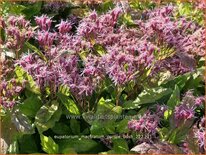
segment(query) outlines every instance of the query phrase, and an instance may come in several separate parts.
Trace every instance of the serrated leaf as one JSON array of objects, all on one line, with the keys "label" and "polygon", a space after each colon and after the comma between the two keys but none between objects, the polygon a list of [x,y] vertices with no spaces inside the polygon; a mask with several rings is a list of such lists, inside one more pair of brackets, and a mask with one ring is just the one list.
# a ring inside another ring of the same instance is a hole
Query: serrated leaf
[{"label": "serrated leaf", "polygon": [[62,112],[62,111],[61,107],[59,107],[57,102],[55,100],[52,106],[52,108],[48,107],[48,105],[44,106],[38,111],[36,116],[35,119],[35,124],[39,132],[40,133],[41,133],[49,129],[49,128],[53,128],[56,122],[60,119]]},{"label": "serrated leaf", "polygon": [[128,26],[134,25],[135,24],[130,14],[126,13],[125,13],[122,18],[123,23]]},{"label": "serrated leaf", "polygon": [[54,141],[51,137],[48,137],[41,134],[40,136],[41,142],[42,150],[49,154],[55,154],[59,153],[59,147]]},{"label": "serrated leaf", "polygon": [[40,122],[35,122],[35,124],[39,132],[40,133],[41,133],[49,129],[54,127],[56,122],[60,119],[62,113],[62,109],[60,107],[54,114],[49,121],[44,123]]},{"label": "serrated leaf", "polygon": [[123,104],[123,108],[126,109],[134,109],[138,108],[142,105],[144,104],[153,103],[158,100],[167,95],[171,93],[172,90],[168,88],[158,87],[156,88],[146,89],[142,91],[134,101],[128,101]]},{"label": "serrated leaf", "polygon": [[92,112],[86,112],[82,114],[83,119],[89,124],[92,125],[92,121],[93,122],[95,118],[94,117],[94,113]]},{"label": "serrated leaf", "polygon": [[57,110],[59,106],[59,103],[56,101],[52,101],[51,104],[51,106],[49,102],[42,106],[37,113],[35,119],[35,121],[42,122],[47,122],[54,114]]},{"label": "serrated leaf", "polygon": [[169,129],[165,128],[164,126],[163,128],[159,128],[158,130],[159,136],[160,134],[160,139],[163,141],[165,141],[167,136],[169,132]]},{"label": "serrated leaf", "polygon": [[103,98],[101,98],[98,103],[96,112],[93,117],[94,119],[94,121],[91,121],[90,124],[92,125],[90,129],[92,135],[102,135],[113,134],[115,133],[115,129],[116,121],[121,114],[122,112],[122,107],[114,105],[111,100],[106,100]]},{"label": "serrated leaf", "polygon": [[171,96],[170,97],[170,98],[167,103],[167,104],[170,108],[174,109],[176,105],[178,105],[180,102],[180,91],[178,85],[175,85],[175,87]]},{"label": "serrated leaf", "polygon": [[35,132],[33,126],[32,127],[30,120],[26,117],[27,116],[23,114],[18,110],[20,109],[16,109],[12,115],[12,122],[15,126],[18,131],[24,134],[33,134]]},{"label": "serrated leaf", "polygon": [[114,139],[112,140],[113,144],[113,149],[111,150],[115,151],[112,153],[119,154],[125,154],[129,153],[129,148],[127,143],[125,139],[123,139],[117,138],[119,139]]},{"label": "serrated leaf", "polygon": [[42,104],[42,102],[40,98],[41,97],[36,96],[32,96],[30,97],[25,99],[22,104],[19,104],[19,108],[22,113],[26,115],[26,116],[35,117],[37,112],[40,108]]},{"label": "serrated leaf", "polygon": [[175,85],[176,85],[178,86],[180,91],[184,88],[187,82],[188,81],[189,81],[191,77],[191,73],[190,72],[182,75],[180,75],[170,80],[165,83],[164,82],[161,86],[169,88],[174,89]]},{"label": "serrated leaf", "polygon": [[68,96],[61,93],[58,93],[57,95],[60,100],[66,108],[70,114],[76,115],[80,115],[80,110],[79,109],[73,100],[74,99],[72,99]]}]

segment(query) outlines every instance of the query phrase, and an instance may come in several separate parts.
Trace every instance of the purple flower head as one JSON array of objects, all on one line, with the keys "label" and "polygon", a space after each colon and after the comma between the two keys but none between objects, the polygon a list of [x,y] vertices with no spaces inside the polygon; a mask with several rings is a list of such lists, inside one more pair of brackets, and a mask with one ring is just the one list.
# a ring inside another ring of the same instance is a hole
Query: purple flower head
[{"label": "purple flower head", "polygon": [[196,139],[197,138],[199,145],[200,148],[204,148],[205,144],[205,130],[201,129],[199,129],[195,134]]},{"label": "purple flower head", "polygon": [[192,109],[186,105],[182,105],[184,104],[180,105],[176,107],[175,108],[175,113],[174,111],[175,117],[175,119],[178,120],[188,120],[194,118],[194,109]]},{"label": "purple flower head", "polygon": [[31,27],[30,22],[26,20],[23,16],[10,16],[7,20],[4,25],[7,36],[6,39],[6,44],[7,48],[11,49],[20,50],[24,43],[24,42],[28,40],[33,36],[34,32],[33,28]]},{"label": "purple flower head", "polygon": [[172,5],[166,5],[168,6],[164,6],[160,8],[158,8],[154,10],[148,12],[147,15],[149,15],[150,18],[158,16],[165,17],[170,16],[168,15],[172,15],[171,14],[174,9],[174,6]]},{"label": "purple flower head", "polygon": [[120,7],[117,7],[113,9],[110,14],[111,14],[112,17],[114,21],[118,21],[117,20],[119,16],[123,11]]},{"label": "purple flower head", "polygon": [[37,35],[37,39],[39,43],[42,47],[50,48],[53,44],[53,43],[56,38],[57,33],[56,35],[56,33],[52,33],[47,31],[38,31]]},{"label": "purple flower head", "polygon": [[15,90],[16,93],[20,93],[22,91],[22,87],[18,86],[17,86]]},{"label": "purple flower head", "polygon": [[155,134],[157,131],[158,126],[159,122],[159,116],[152,114],[148,111],[138,120],[132,120],[128,122],[128,127],[129,129],[134,131],[137,132],[153,134]]},{"label": "purple flower head", "polygon": [[44,31],[48,31],[50,29],[52,22],[51,18],[46,15],[43,15],[39,17],[35,17],[36,24],[40,27],[40,29]]},{"label": "purple flower head", "polygon": [[98,15],[96,11],[93,11],[93,13],[92,11],[88,17],[90,19],[94,21],[96,21],[98,17]]},{"label": "purple flower head", "polygon": [[16,97],[20,94],[23,89],[22,85],[18,84],[16,79],[13,78],[9,81],[7,81],[3,80],[0,85],[1,89],[0,93],[1,97],[2,100],[0,104],[5,108],[13,108],[13,107],[18,101]]},{"label": "purple flower head", "polygon": [[57,28],[58,26],[59,33],[64,34],[69,32],[72,28],[72,24],[70,22],[66,21],[63,21],[62,19],[61,23],[56,26]]},{"label": "purple flower head", "polygon": [[201,97],[197,97],[195,100],[195,105],[199,106],[205,103],[205,97],[203,96]]},{"label": "purple flower head", "polygon": [[181,104],[175,107],[175,113],[174,111],[175,117],[175,118],[177,121],[186,120],[190,120],[194,118],[195,116],[195,97],[193,96],[193,92],[190,90],[189,92],[188,90],[182,100]]},{"label": "purple flower head", "polygon": [[19,17],[14,16],[10,16],[8,19],[8,23],[12,26],[17,26],[18,18]]}]

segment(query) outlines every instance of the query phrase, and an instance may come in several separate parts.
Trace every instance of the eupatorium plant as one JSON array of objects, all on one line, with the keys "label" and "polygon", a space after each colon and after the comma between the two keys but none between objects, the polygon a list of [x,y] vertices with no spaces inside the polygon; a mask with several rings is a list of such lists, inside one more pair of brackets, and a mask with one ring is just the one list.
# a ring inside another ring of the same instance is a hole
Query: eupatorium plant
[{"label": "eupatorium plant", "polygon": [[[37,152],[53,154],[75,153],[126,154],[131,152],[160,154],[165,153],[180,153],[191,154],[204,153],[205,149],[204,143],[205,123],[204,109],[205,105],[203,76],[205,46],[204,37],[205,29],[202,25],[202,14],[197,15],[205,5],[195,6],[179,2],[166,5],[159,2],[157,6],[154,2],[127,1],[104,1],[99,0],[88,2],[90,6],[64,2],[36,2],[30,3],[14,2],[11,9],[6,11],[0,19],[0,47],[3,51],[1,57],[2,70],[0,88],[1,104],[0,116],[5,116],[3,128],[14,128],[7,125],[12,121],[19,133],[18,136],[13,136],[15,141],[11,144],[8,153],[32,153]],[[78,138],[63,139],[62,134],[74,136],[78,134]],[[2,2],[0,6],[6,6],[9,2]],[[193,14],[189,15],[192,6],[194,8]],[[15,10],[16,15],[12,16],[6,13],[14,13]],[[40,140],[42,145],[36,145]],[[87,138],[82,136],[91,136]],[[100,136],[95,138],[91,137]]]},{"label": "eupatorium plant", "polygon": [[[152,69],[152,73],[166,69],[176,75],[191,71],[191,68],[184,64],[178,53],[168,58],[158,60],[154,52],[158,53],[161,52],[161,48],[165,43],[169,46],[173,46],[177,52],[186,52],[189,54],[191,53],[187,45],[188,51],[179,48],[184,43],[179,43],[179,40],[183,41],[187,37],[191,38],[202,33],[203,29],[192,23],[183,19],[175,21],[172,16],[173,6],[167,6],[148,13],[148,19],[138,22],[136,29],[130,29],[118,25],[118,18],[122,13],[122,9],[118,7],[102,15],[98,15],[95,11],[91,12],[88,16],[81,20],[76,33],[70,33],[73,26],[71,21],[62,21],[56,25],[57,30],[50,28],[53,22],[51,18],[45,15],[34,18],[38,27],[34,32],[27,21],[22,17],[10,17],[7,22],[12,26],[21,26],[16,28],[17,32],[23,26],[30,35],[26,35],[28,40],[33,35],[37,41],[40,49],[45,57],[44,59],[36,54],[28,54],[16,62],[25,69],[34,79],[43,91],[47,86],[55,92],[61,84],[67,84],[76,97],[91,95],[101,81],[107,76],[111,79],[116,86],[121,87],[132,82],[137,82],[144,75],[146,71]],[[190,46],[194,49],[196,45],[200,45],[200,43],[191,42]],[[86,60],[84,57],[91,54],[97,56],[88,56]],[[197,49],[196,54],[203,55],[200,53]],[[8,35],[15,33],[8,31]],[[21,45],[26,40],[21,40]],[[203,49],[202,44],[198,49]],[[153,39],[157,34],[157,39]],[[192,40],[198,41],[196,38]]]}]

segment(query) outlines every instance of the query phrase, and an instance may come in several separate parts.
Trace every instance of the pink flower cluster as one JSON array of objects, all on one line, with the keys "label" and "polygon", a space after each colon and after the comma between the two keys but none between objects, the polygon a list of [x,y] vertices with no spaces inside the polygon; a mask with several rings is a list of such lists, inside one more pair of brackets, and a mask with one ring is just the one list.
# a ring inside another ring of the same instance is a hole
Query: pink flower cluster
[{"label": "pink flower cluster", "polygon": [[159,123],[159,119],[161,119],[156,115],[152,114],[149,112],[148,112],[142,116],[139,120],[132,120],[128,122],[128,128],[133,131],[141,133],[145,133],[154,134],[157,132],[157,128]]},{"label": "pink flower cluster", "polygon": [[[137,70],[144,71],[140,69],[142,68],[150,66],[154,58],[153,53],[156,47],[152,44],[145,41],[147,40],[139,40],[133,35],[137,35],[137,30],[129,31],[119,27],[116,33],[115,26],[117,23],[117,18],[121,12],[120,8],[115,8],[115,9],[106,14],[99,16],[94,11],[87,17],[83,19],[77,29],[77,34],[70,33],[72,26],[71,22],[67,21],[62,21],[56,26],[58,31],[51,32],[52,19],[44,15],[40,17],[36,17],[36,22],[39,28],[35,34],[41,48],[49,63],[44,62],[39,56],[32,54],[22,57],[22,59],[18,61],[18,64],[24,68],[28,73],[32,75],[35,80],[42,89],[49,86],[54,85],[57,89],[60,84],[67,84],[75,95],[76,96],[90,96],[106,75],[110,77],[116,85],[123,85],[130,81],[135,79]],[[106,50],[106,54],[99,56],[94,56],[93,53],[96,45],[99,45]],[[116,43],[112,43],[114,40],[110,39],[112,42],[108,44],[107,37],[107,33],[109,33],[118,39]],[[87,58],[83,59],[79,56],[82,51],[90,51],[92,54],[87,54]],[[80,66],[80,62],[83,62],[83,66]],[[132,48],[130,46],[134,44]],[[93,39],[95,43],[91,40]]]},{"label": "pink flower cluster", "polygon": [[[190,71],[190,68],[186,67],[182,64],[181,59],[176,55],[170,58],[156,62],[154,52],[160,51],[161,44],[157,44],[163,40],[170,45],[178,49],[177,44],[186,37],[189,36],[185,29],[188,29],[199,34],[195,24],[182,20],[180,26],[178,22],[171,19],[173,6],[167,6],[167,7],[155,10],[149,13],[148,14],[148,19],[142,21],[137,24],[138,28],[134,29],[134,28],[129,29],[123,26],[118,26],[118,18],[122,13],[121,8],[117,7],[105,14],[99,15],[94,11],[92,12],[86,17],[82,19],[77,27],[76,33],[70,31],[74,28],[72,22],[68,20],[62,21],[55,26],[51,17],[44,15],[35,18],[38,29],[32,33],[39,44],[40,49],[46,58],[47,62],[35,54],[29,54],[21,58],[17,63],[25,69],[34,79],[41,88],[50,87],[55,91],[62,84],[67,84],[76,96],[88,96],[92,94],[100,84],[105,77],[109,77],[115,85],[123,86],[132,81],[137,82],[140,77],[144,74],[145,70],[155,65],[154,72],[158,72],[165,68],[177,75]],[[20,17],[16,19],[11,18],[8,22],[12,26],[26,27],[26,30],[31,28],[29,22]],[[98,54],[97,47],[101,48],[103,54]],[[87,59],[83,58],[84,53]],[[158,40],[154,40],[157,35]],[[196,46],[197,42],[193,44]]]},{"label": "pink flower cluster", "polygon": [[150,110],[146,111],[144,115],[137,120],[132,120],[128,122],[128,128],[132,131],[134,131],[140,133],[147,133],[153,135],[157,132],[157,129],[159,125],[161,119],[164,115],[164,113],[167,109],[167,106],[165,105],[158,105],[154,107],[156,107],[156,111],[155,113]]},{"label": "pink flower cluster", "polygon": [[0,104],[5,108],[11,108],[17,103],[16,99],[23,89],[23,87],[17,83],[16,79],[12,79],[9,81],[1,81],[1,85],[0,87],[1,87],[0,91],[1,97],[1,102]]},{"label": "pink flower cluster", "polygon": [[[136,22],[140,28],[143,34],[146,39],[156,43],[160,47],[164,45],[168,46],[169,48],[173,48],[178,53],[183,53],[189,57],[193,58],[197,56],[203,56],[205,53],[205,29],[199,25],[182,17],[177,20],[176,21],[173,15],[173,12],[176,8],[170,5],[166,6],[145,13],[147,17],[145,21],[141,20],[137,21]],[[187,72],[191,71],[195,66],[188,65],[189,58],[183,57],[179,54],[176,54],[165,60],[163,60],[156,64],[155,67],[154,72],[165,69],[169,70],[172,74],[177,75]]]},{"label": "pink flower cluster", "polygon": [[6,34],[6,39],[4,43],[5,44],[7,48],[12,49],[15,51],[19,51],[22,47],[24,43],[28,40],[34,35],[34,31],[30,24],[30,22],[26,20],[23,16],[9,16],[5,23],[5,20],[1,20],[0,24],[0,28],[1,27],[5,30]]}]

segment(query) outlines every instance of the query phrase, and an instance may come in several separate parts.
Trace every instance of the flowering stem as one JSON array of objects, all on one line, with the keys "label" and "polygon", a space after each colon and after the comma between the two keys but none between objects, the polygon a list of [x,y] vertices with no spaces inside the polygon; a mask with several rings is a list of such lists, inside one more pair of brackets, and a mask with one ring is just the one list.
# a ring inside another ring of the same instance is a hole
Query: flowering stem
[{"label": "flowering stem", "polygon": [[117,91],[116,102],[116,106],[120,105],[119,104],[119,99],[121,95],[122,91],[122,90],[118,85],[117,87]]}]

